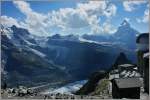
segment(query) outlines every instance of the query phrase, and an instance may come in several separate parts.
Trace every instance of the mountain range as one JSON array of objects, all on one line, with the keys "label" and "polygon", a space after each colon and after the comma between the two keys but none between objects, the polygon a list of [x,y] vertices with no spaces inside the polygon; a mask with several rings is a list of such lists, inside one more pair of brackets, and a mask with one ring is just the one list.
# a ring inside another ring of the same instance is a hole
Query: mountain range
[{"label": "mountain range", "polygon": [[24,85],[29,86],[33,86],[41,84],[62,82],[63,83],[73,81],[81,80],[85,79],[90,76],[90,74],[98,70],[106,70],[110,69],[120,52],[124,52],[131,61],[134,62],[136,61],[135,48],[135,42],[137,31],[130,27],[130,25],[125,19],[119,27],[116,33],[107,37],[103,36],[89,35],[78,36],[72,35],[62,36],[58,34],[52,36],[46,37],[40,37],[33,35],[26,29],[21,28],[14,26],[5,28],[1,24],[1,46],[2,60],[1,58],[2,64],[2,83],[5,82],[11,87],[12,86]]},{"label": "mountain range", "polygon": [[85,39],[94,41],[99,42],[107,42],[105,43],[111,42],[111,44],[115,44],[121,46],[121,48],[126,48],[130,50],[135,50],[136,48],[136,44],[135,46],[136,42],[136,37],[139,33],[139,32],[132,28],[128,21],[124,20],[123,21],[118,28],[116,32],[106,36],[105,35],[101,36],[103,35],[86,35],[88,34],[83,35],[84,40]]}]

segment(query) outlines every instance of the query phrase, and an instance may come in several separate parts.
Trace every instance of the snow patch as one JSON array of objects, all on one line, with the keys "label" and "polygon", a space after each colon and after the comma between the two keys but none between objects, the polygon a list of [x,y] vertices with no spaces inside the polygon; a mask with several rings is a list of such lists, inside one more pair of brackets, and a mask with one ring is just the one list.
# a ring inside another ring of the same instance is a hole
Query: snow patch
[{"label": "snow patch", "polygon": [[30,50],[39,56],[44,58],[45,57],[47,56],[43,53],[37,50],[30,48]]},{"label": "snow patch", "polygon": [[83,80],[81,81],[77,81],[73,83],[70,83],[66,85],[56,89],[52,90],[49,91],[49,90],[44,93],[45,94],[55,94],[59,93],[64,94],[71,94],[75,92],[81,88],[87,81],[88,80]]}]

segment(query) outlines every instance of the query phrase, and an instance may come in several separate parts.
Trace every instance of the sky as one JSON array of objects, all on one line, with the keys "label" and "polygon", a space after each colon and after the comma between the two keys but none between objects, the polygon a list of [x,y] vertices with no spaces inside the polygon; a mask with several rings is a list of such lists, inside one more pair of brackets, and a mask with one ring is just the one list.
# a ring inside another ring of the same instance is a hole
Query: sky
[{"label": "sky", "polygon": [[120,0],[95,1],[81,0],[66,0],[37,1],[23,1],[19,0],[21,1],[1,1],[1,17],[0,19],[2,24],[6,27],[12,27],[10,26],[15,25],[18,27],[24,28],[28,29],[30,33],[40,36],[49,36],[55,34],[59,34],[64,35],[73,34],[77,35],[90,34],[102,35],[113,34],[117,29],[120,25],[124,19],[128,21],[133,28],[141,33],[150,31],[149,30],[149,5],[148,0],[132,0],[134,1]]}]

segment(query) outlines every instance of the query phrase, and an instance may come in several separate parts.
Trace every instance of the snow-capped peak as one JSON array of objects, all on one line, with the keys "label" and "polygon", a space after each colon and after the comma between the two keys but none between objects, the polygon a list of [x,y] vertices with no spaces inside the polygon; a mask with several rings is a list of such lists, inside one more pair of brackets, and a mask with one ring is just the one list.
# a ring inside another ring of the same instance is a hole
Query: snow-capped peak
[{"label": "snow-capped peak", "polygon": [[6,34],[6,36],[13,44],[17,46],[23,45],[27,44],[25,45],[35,45],[36,44],[36,40],[35,42],[33,35],[32,37],[32,34],[29,33],[27,29],[19,28],[14,25],[10,27],[4,27],[2,24],[1,27],[1,34],[2,32],[5,36]]},{"label": "snow-capped peak", "polygon": [[52,36],[51,35],[50,39],[57,39],[62,40],[75,41],[79,41],[79,37],[80,36],[71,34],[69,35],[65,35],[63,36],[59,34],[56,34]]},{"label": "snow-capped peak", "polygon": [[120,26],[121,27],[130,27],[130,25],[128,21],[127,20],[123,20],[123,21]]}]

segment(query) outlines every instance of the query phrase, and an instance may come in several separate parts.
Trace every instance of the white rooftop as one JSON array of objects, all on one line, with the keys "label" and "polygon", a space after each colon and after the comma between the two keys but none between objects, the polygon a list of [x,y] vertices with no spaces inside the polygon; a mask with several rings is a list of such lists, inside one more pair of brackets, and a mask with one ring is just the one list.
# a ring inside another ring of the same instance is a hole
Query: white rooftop
[{"label": "white rooftop", "polygon": [[149,58],[149,52],[145,53],[144,52],[143,58]]},{"label": "white rooftop", "polygon": [[118,66],[123,67],[132,67],[136,65],[128,64],[123,64]]}]

